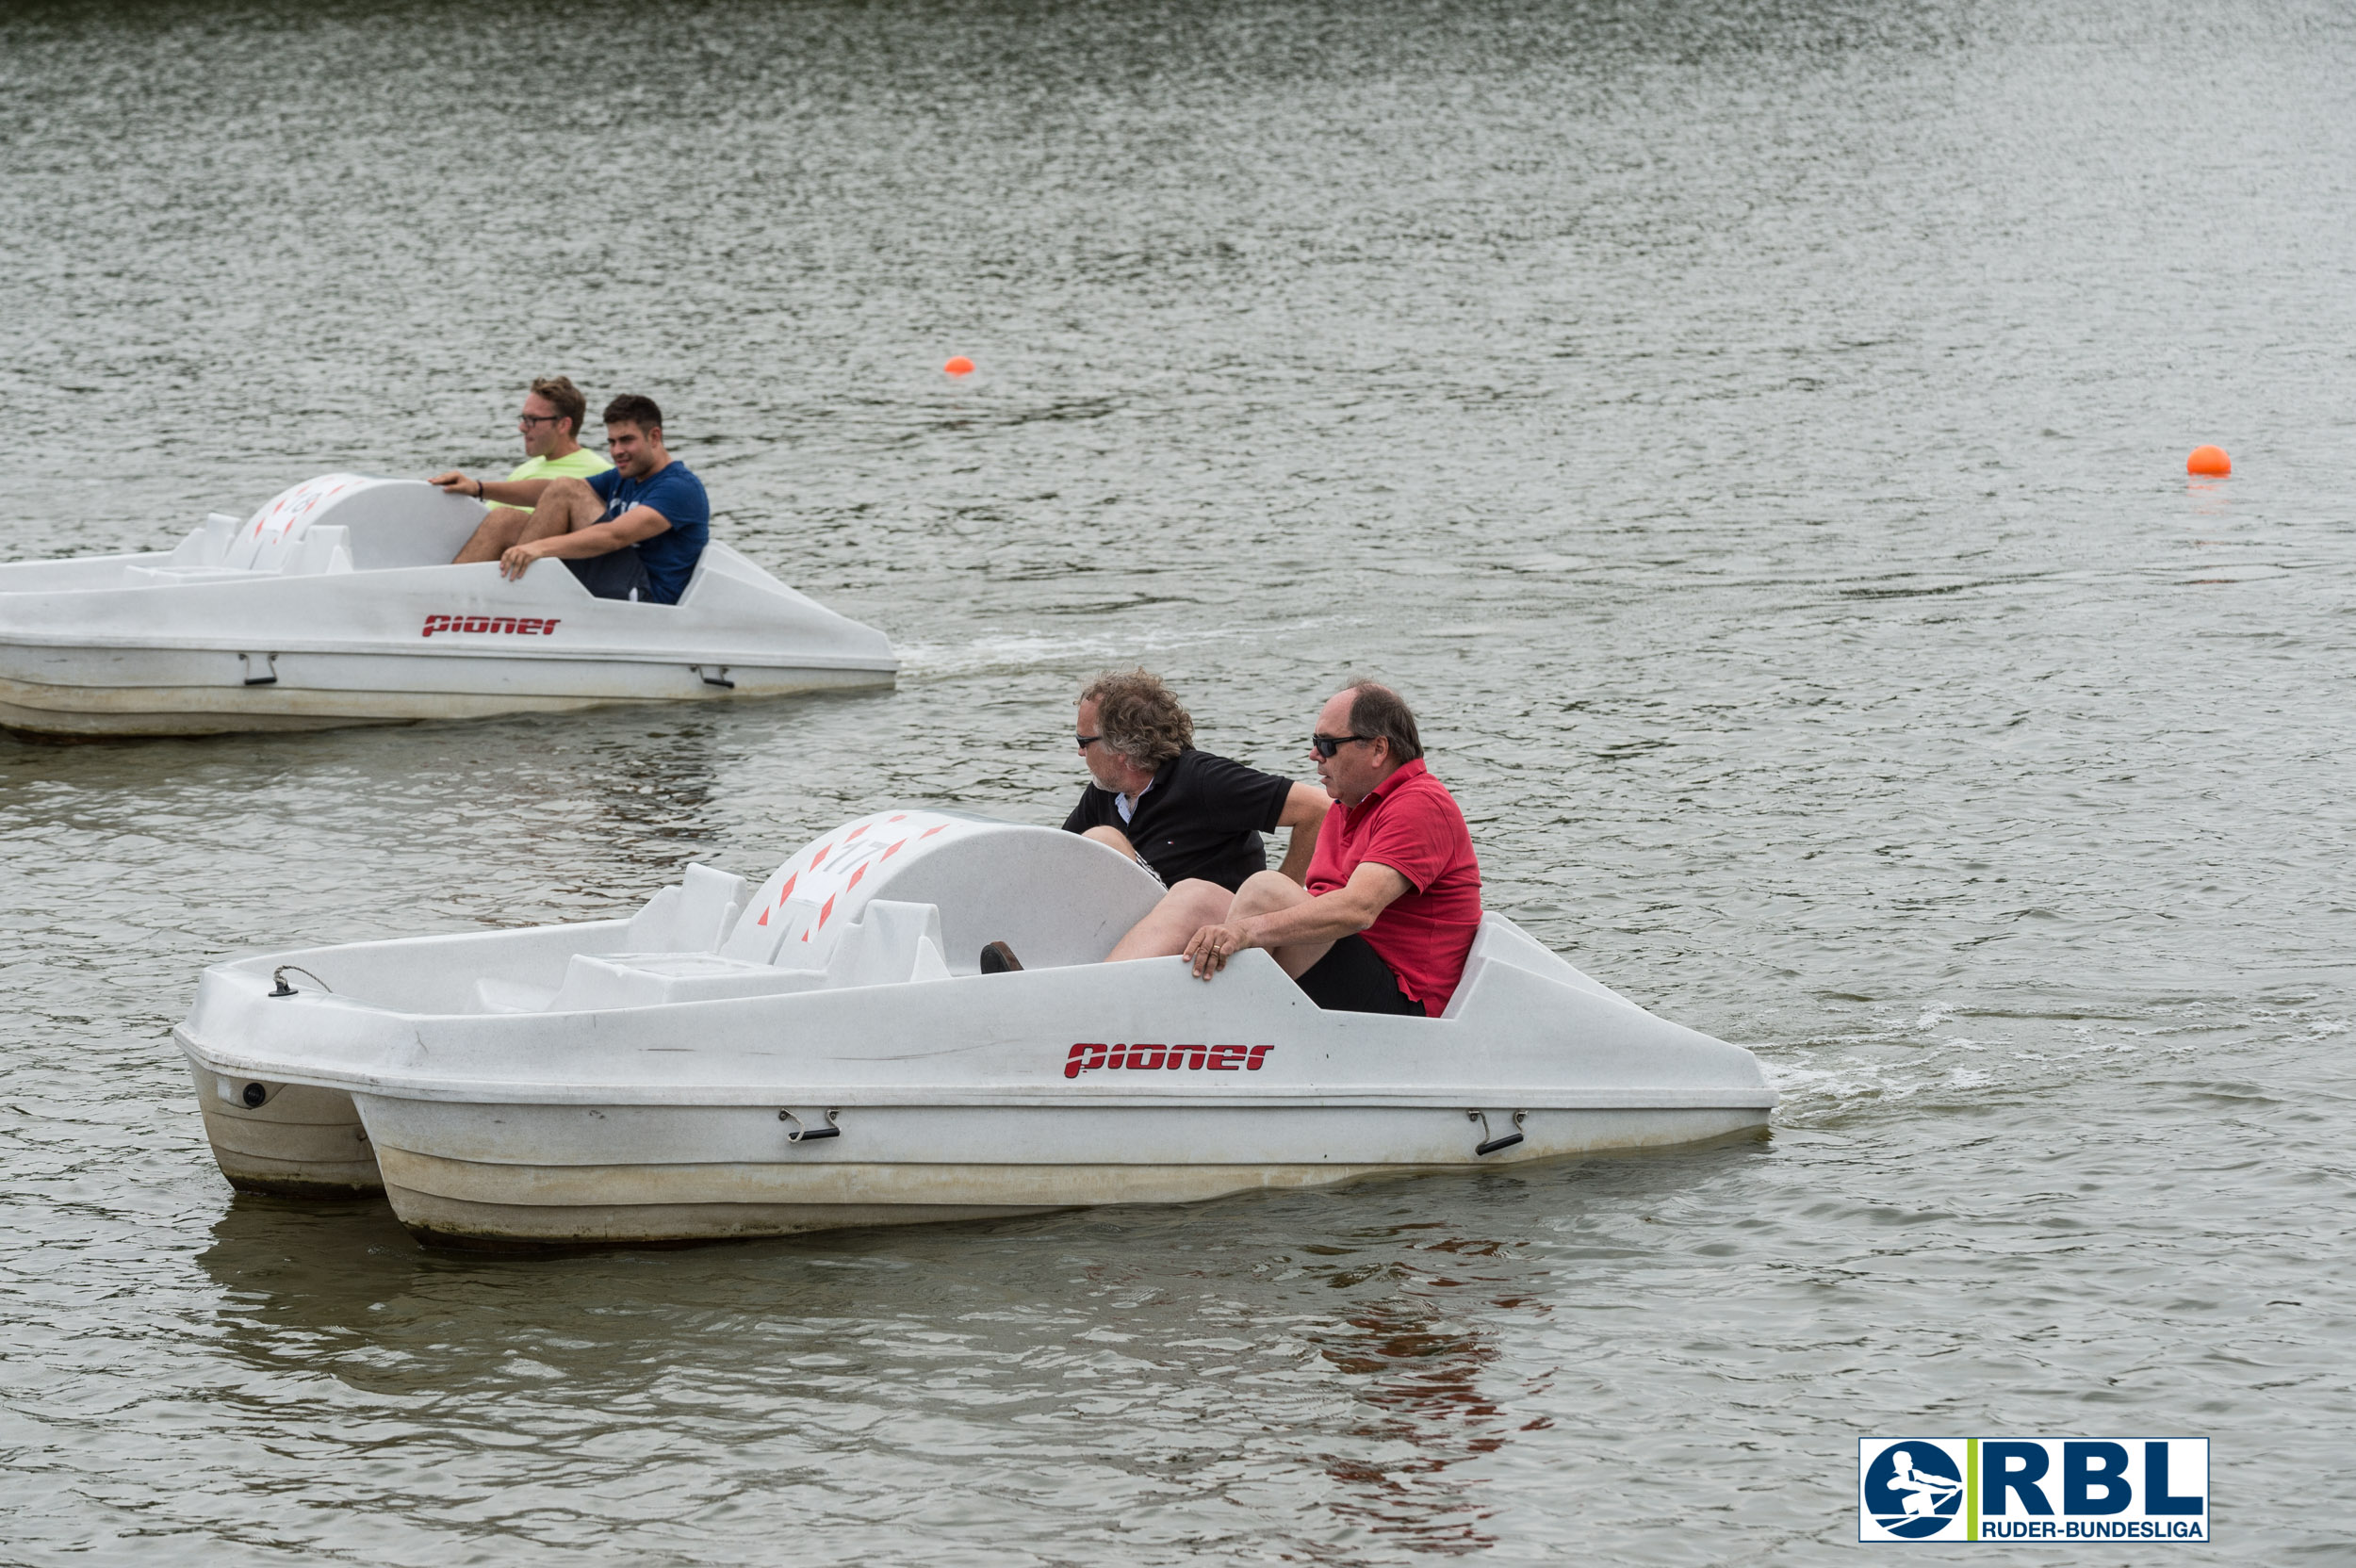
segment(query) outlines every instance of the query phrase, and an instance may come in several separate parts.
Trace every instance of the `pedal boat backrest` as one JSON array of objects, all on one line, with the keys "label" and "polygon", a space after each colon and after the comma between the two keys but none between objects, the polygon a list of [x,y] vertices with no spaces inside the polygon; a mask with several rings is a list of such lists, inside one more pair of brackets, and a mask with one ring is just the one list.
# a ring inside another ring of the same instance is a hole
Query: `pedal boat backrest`
[{"label": "pedal boat backrest", "polygon": [[907,984],[977,972],[979,949],[990,940],[1008,941],[1028,970],[1096,963],[1162,896],[1159,882],[1119,853],[1075,835],[956,813],[892,810],[854,821],[800,849],[749,896],[744,879],[692,863],[679,885],[662,890],[630,921],[621,952],[572,955],[561,984],[553,988],[497,976],[478,981],[479,1004],[487,1012],[589,1011],[829,988]]},{"label": "pedal boat backrest", "polygon": [[1157,903],[1163,890],[1156,879],[1115,850],[1057,829],[1009,824],[962,813],[902,809],[875,813],[823,836],[789,858],[753,894],[720,950],[726,957],[790,969],[825,968],[843,930],[874,900],[934,906],[939,909],[944,957],[951,973],[976,973],[980,948],[994,939],[1008,942],[1026,968],[1051,968],[1102,961],[1116,941]]},{"label": "pedal boat backrest", "polygon": [[488,510],[479,501],[447,494],[423,482],[332,473],[312,479],[278,494],[243,521],[217,513],[188,533],[160,564],[130,568],[136,580],[162,582],[257,575],[303,576],[448,564]]}]

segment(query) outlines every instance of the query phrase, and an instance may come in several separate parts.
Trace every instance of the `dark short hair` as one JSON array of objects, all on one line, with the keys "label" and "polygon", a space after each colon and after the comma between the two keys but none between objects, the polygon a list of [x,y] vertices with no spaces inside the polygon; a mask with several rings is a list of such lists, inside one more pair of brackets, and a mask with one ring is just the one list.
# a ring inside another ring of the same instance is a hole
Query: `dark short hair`
[{"label": "dark short hair", "polygon": [[569,421],[571,437],[577,440],[581,433],[586,411],[585,397],[569,378],[560,375],[536,379],[530,384],[529,393],[544,399],[555,408],[559,416]]},{"label": "dark short hair", "polygon": [[1079,700],[1098,704],[1098,727],[1104,743],[1143,770],[1157,770],[1192,745],[1191,717],[1157,675],[1139,669],[1101,675],[1084,690]]},{"label": "dark short hair", "polygon": [[1358,736],[1387,741],[1389,760],[1396,765],[1419,759],[1424,755],[1415,716],[1403,699],[1391,688],[1369,679],[1354,678],[1344,689],[1352,694],[1350,728]]},{"label": "dark short hair", "polygon": [[650,398],[636,394],[623,394],[614,399],[604,409],[602,418],[606,424],[628,423],[638,427],[644,432],[657,431],[663,427],[663,415],[658,405]]}]

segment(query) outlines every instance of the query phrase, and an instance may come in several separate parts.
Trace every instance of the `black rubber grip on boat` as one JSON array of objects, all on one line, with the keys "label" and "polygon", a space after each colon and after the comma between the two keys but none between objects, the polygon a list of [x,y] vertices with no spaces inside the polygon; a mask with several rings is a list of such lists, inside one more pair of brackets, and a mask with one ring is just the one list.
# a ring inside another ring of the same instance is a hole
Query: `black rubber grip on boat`
[{"label": "black rubber grip on boat", "polygon": [[833,1122],[834,1112],[823,1113],[823,1119],[814,1123],[806,1123],[790,1109],[781,1109],[777,1113],[779,1120],[793,1123],[794,1130],[787,1135],[789,1144],[841,1136],[841,1128]]},{"label": "black rubber grip on boat", "polygon": [[1488,1140],[1478,1145],[1475,1152],[1477,1157],[1485,1156],[1524,1142],[1525,1135],[1517,1130],[1505,1135]]}]

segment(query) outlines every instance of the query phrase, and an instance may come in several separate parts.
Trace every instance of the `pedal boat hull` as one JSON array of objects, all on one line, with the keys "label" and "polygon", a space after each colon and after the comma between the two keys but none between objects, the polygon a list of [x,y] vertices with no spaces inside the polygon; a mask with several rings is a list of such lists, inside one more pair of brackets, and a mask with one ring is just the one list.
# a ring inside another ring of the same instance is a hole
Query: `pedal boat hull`
[{"label": "pedal boat hull", "polygon": [[[1759,1135],[1775,1102],[1750,1053],[1661,1020],[1600,987],[1492,912],[1448,1017],[1426,1020],[1321,1012],[1260,952],[1203,984],[1178,959],[1095,963],[1154,894],[1125,858],[1072,836],[935,813],[885,813],[845,828],[907,844],[926,827],[957,833],[876,872],[877,892],[823,877],[845,830],[797,855],[758,892],[699,866],[630,920],[311,950],[214,966],[176,1039],[192,1063],[223,1173],[249,1190],[343,1194],[366,1185],[362,1148],[401,1223],[431,1245],[515,1250],[712,1241],[847,1227],[982,1218],[1102,1204],[1164,1203]],[[984,929],[1051,963],[999,976],[952,971],[944,956],[978,950]],[[336,990],[271,996],[271,972],[297,964]],[[823,931],[810,925],[823,906],[792,896],[796,877],[836,907]]]},{"label": "pedal boat hull", "polygon": [[[1186,1124],[1211,1107],[1098,1107],[1103,1148],[1071,1149],[1067,1112],[1006,1108],[985,1116],[964,1107],[869,1108],[843,1116],[844,1135],[859,1135],[874,1157],[786,1164],[761,1156],[722,1162],[692,1158],[701,1149],[682,1137],[667,1161],[521,1166],[425,1153],[407,1144],[449,1148],[466,1138],[422,1125],[414,1106],[364,1103],[367,1119],[395,1131],[378,1157],[385,1190],[402,1222],[421,1242],[449,1248],[505,1250],[773,1237],[822,1230],[996,1218],[1080,1207],[1199,1202],[1258,1190],[1322,1187],[1364,1180],[1710,1141],[1762,1131],[1768,1113],[1755,1108],[1532,1112],[1522,1117],[1523,1147],[1476,1162],[1464,1108],[1423,1106],[1381,1110],[1301,1107],[1216,1111],[1230,1125],[1216,1151]],[[686,1126],[726,1141],[740,1127],[775,1135],[770,1122],[711,1106]],[[558,1132],[568,1119],[559,1106],[522,1113],[542,1132]],[[1026,1142],[1062,1156],[1029,1162],[1006,1157]],[[942,1151],[961,1148],[973,1158],[942,1158]]]}]

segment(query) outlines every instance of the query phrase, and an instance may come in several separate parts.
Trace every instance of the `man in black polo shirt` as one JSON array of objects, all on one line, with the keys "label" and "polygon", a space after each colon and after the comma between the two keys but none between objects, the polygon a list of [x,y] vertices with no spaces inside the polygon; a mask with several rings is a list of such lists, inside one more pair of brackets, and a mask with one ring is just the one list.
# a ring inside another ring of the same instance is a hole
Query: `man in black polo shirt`
[{"label": "man in black polo shirt", "polygon": [[[1302,884],[1331,800],[1325,791],[1193,749],[1191,717],[1157,677],[1140,670],[1097,678],[1079,696],[1076,741],[1093,780],[1063,826],[1132,857],[1173,890],[1187,883],[1209,897],[1207,884],[1234,893],[1246,879],[1268,870],[1262,834],[1284,825],[1294,830],[1280,873]],[[1004,941],[992,941],[983,948],[978,968],[985,974],[1021,970],[1020,959]]]},{"label": "man in black polo shirt", "polygon": [[1232,890],[1267,867],[1262,834],[1282,826],[1294,828],[1281,872],[1301,882],[1330,800],[1320,788],[1270,775],[1192,747],[1191,717],[1156,676],[1137,671],[1100,677],[1079,697],[1076,740],[1093,779],[1063,827],[1106,843],[1150,866],[1169,888],[1197,878]]}]

